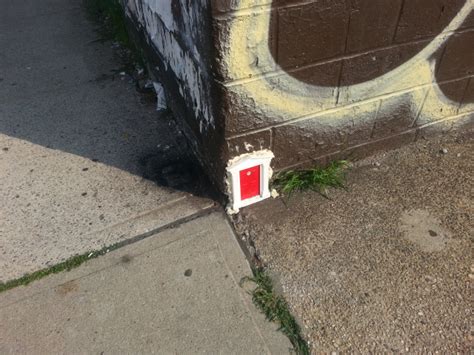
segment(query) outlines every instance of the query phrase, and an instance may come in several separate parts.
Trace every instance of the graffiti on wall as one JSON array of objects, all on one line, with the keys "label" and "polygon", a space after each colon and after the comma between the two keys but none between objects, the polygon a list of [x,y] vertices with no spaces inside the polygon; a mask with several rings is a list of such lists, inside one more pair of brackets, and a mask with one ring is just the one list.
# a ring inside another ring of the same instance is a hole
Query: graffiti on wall
[{"label": "graffiti on wall", "polygon": [[147,38],[156,51],[160,55],[166,71],[163,75],[172,75],[179,88],[179,94],[189,102],[194,112],[194,119],[198,122],[199,130],[202,133],[214,127],[214,118],[211,112],[211,106],[208,91],[209,83],[205,73],[207,65],[203,59],[205,54],[200,52],[199,44],[202,40],[198,37],[206,33],[202,29],[202,19],[208,10],[202,3],[190,5],[187,0],[160,1],[152,0],[124,0],[127,15],[137,21],[147,34]]},{"label": "graffiti on wall", "polygon": [[203,142],[209,142],[209,132],[222,132],[228,145],[221,152],[220,141],[212,144],[216,160],[260,149],[273,149],[277,168],[286,167],[303,159],[323,155],[409,132],[440,122],[459,122],[474,113],[474,0],[175,0],[167,1],[145,0],[123,0],[128,10],[145,30],[150,42],[161,56],[166,70],[175,77],[176,94],[183,97],[182,105],[190,108],[190,120],[196,137]]},{"label": "graffiti on wall", "polygon": [[[248,111],[268,117],[254,126],[242,124],[231,127],[233,138],[268,127],[301,122],[308,128],[312,124],[374,119],[374,112],[383,111],[387,118],[404,104],[420,125],[443,118],[474,111],[474,99],[465,93],[473,91],[474,53],[473,0],[387,1],[345,0],[295,1],[279,0],[269,1],[241,0],[236,2],[227,25],[225,43],[220,49],[224,52],[223,61],[224,85],[234,97],[241,97],[240,102]],[[421,13],[416,10],[417,5],[426,7]],[[223,20],[228,14],[219,16]],[[407,38],[414,31],[414,36]]]}]

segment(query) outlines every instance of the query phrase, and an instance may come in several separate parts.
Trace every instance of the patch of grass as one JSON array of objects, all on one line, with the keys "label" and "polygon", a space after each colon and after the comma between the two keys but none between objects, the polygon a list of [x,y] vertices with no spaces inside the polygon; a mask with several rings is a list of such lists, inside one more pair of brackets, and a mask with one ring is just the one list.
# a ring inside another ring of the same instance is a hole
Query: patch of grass
[{"label": "patch of grass", "polygon": [[69,271],[81,265],[87,261],[95,258],[101,255],[103,255],[115,248],[113,247],[107,247],[100,250],[86,253],[79,255],[74,256],[62,262],[51,267],[39,270],[30,274],[27,274],[20,278],[13,280],[8,281],[4,283],[0,282],[0,293],[18,286],[23,286],[27,285],[32,282],[40,279],[49,275],[58,273],[64,271]]},{"label": "patch of grass", "polygon": [[129,51],[129,55],[131,60],[138,64],[143,68],[145,68],[144,56],[141,51],[130,38],[127,28],[126,21],[126,16],[123,8],[119,0],[83,0],[84,6],[91,20],[99,25],[98,30],[102,41],[112,40],[118,42],[121,46]]},{"label": "patch of grass", "polygon": [[284,194],[290,195],[296,191],[314,190],[326,196],[326,191],[328,187],[340,188],[344,188],[345,174],[346,169],[348,166],[348,162],[344,160],[332,162],[327,168],[320,168],[316,167],[311,169],[294,171],[294,170],[283,172],[277,175],[272,184]]},{"label": "patch of grass", "polygon": [[115,40],[126,46],[129,44],[129,38],[126,26],[125,14],[119,0],[84,0],[84,5],[91,20],[99,24],[104,40]]},{"label": "patch of grass", "polygon": [[278,295],[274,292],[272,280],[263,268],[253,270],[254,276],[243,278],[241,284],[247,281],[255,282],[256,288],[251,292],[253,302],[265,315],[267,320],[275,322],[279,324],[279,330],[283,332],[289,339],[293,346],[296,353],[305,355],[310,353],[306,341],[302,338],[300,327],[290,312],[287,302],[282,296]]}]

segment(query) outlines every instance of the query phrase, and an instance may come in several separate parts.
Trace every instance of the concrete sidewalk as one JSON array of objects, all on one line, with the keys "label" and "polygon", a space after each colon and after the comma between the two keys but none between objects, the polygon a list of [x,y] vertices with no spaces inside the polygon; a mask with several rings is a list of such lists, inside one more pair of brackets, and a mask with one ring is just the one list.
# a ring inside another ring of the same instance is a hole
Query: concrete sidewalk
[{"label": "concrete sidewalk", "polygon": [[81,0],[0,0],[0,156],[0,282],[20,277],[24,274],[56,264],[76,254],[85,253],[144,234],[175,222],[200,214],[213,207],[213,201],[163,187],[145,179],[143,161],[150,157],[157,161],[164,157],[159,147],[169,147],[168,152],[179,156],[179,148],[169,120],[156,112],[154,105],[136,92],[134,84],[125,76],[120,74],[122,65],[114,55],[112,43],[99,41],[99,36],[86,16]]},{"label": "concrete sidewalk", "polygon": [[95,353],[288,353],[289,341],[255,309],[248,293],[237,284],[242,277],[251,275],[251,270],[222,212],[216,212],[215,201],[159,186],[146,178],[150,159],[155,167],[161,160],[180,159],[181,148],[169,119],[158,115],[153,103],[137,93],[133,83],[124,75],[110,43],[102,43],[82,9],[82,0],[0,0],[0,160],[0,283],[58,263],[72,256],[114,244],[140,240],[85,263],[77,269],[46,277],[25,287],[21,286],[0,294],[0,353],[58,354]]},{"label": "concrete sidewalk", "polygon": [[185,354],[208,353],[236,354],[289,353],[290,342],[254,308],[249,294],[238,285],[239,279],[252,274],[223,213],[214,213],[181,225],[88,262],[77,269],[48,277],[25,287],[20,287],[0,294],[0,353],[59,354],[107,354],[136,353]]}]

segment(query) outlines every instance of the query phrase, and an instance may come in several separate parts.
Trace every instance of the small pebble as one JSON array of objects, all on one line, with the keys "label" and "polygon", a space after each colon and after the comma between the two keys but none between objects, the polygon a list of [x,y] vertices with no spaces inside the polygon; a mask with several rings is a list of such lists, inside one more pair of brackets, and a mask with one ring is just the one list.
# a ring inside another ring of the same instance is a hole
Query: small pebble
[{"label": "small pebble", "polygon": [[256,251],[254,247],[252,246],[249,247],[249,252],[252,257],[255,257],[256,255]]},{"label": "small pebble", "polygon": [[440,153],[445,154],[449,153],[448,152],[448,149],[444,148],[440,150]]}]

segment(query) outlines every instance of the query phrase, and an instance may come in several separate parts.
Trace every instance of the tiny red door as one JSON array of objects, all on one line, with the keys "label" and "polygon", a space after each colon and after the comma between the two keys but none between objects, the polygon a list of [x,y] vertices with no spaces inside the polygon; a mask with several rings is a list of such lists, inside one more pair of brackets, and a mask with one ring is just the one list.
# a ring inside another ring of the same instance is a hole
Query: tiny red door
[{"label": "tiny red door", "polygon": [[254,197],[260,195],[260,165],[253,167],[240,171],[240,182],[241,200],[243,200]]}]

